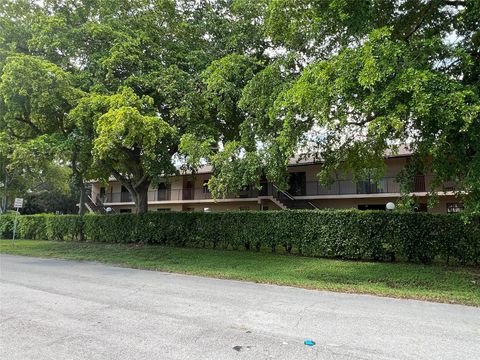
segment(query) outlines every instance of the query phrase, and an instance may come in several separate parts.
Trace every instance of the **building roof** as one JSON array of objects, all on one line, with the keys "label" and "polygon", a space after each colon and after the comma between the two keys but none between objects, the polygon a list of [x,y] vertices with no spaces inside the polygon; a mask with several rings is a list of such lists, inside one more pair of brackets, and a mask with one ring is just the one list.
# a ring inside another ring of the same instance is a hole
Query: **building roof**
[{"label": "building roof", "polygon": [[[397,150],[388,149],[385,155],[385,158],[391,158],[411,156],[414,152],[406,145],[400,145]],[[323,162],[312,157],[301,157],[299,154],[290,160],[288,166],[297,166],[302,165],[319,164]],[[210,165],[201,166],[195,174],[209,174],[213,172],[213,167]],[[186,170],[181,170],[180,173],[182,175],[187,175],[192,174],[192,171]],[[109,181],[117,181],[112,175],[109,179]],[[88,181],[91,182],[97,182],[95,181]]]}]

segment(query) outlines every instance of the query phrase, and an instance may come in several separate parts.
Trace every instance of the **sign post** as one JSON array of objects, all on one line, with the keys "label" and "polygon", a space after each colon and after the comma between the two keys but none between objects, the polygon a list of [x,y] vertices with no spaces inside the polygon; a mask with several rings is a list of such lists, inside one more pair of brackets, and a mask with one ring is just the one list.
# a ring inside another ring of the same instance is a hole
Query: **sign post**
[{"label": "sign post", "polygon": [[13,233],[13,237],[12,239],[13,245],[15,245],[15,241],[16,231],[19,213],[19,208],[22,208],[23,206],[23,198],[15,198],[14,204],[14,208],[16,208],[16,213],[14,223]]}]

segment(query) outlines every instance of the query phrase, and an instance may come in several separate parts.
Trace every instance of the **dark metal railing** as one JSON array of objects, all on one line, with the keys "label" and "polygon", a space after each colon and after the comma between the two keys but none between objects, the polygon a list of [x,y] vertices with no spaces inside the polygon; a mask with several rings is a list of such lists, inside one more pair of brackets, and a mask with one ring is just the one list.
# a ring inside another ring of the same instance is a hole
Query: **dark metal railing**
[{"label": "dark metal railing", "polygon": [[369,180],[355,182],[351,180],[338,180],[327,186],[323,186],[317,181],[307,182],[304,194],[306,196],[321,195],[340,195],[363,194],[392,193],[400,193],[400,185],[395,178],[384,177],[377,181]]},{"label": "dark metal railing", "polygon": [[[197,200],[212,199],[212,194],[203,188],[194,188],[190,189],[178,189],[152,190],[148,191],[148,202],[163,201]],[[127,192],[111,192],[97,196],[101,202],[106,204],[111,203],[118,203],[133,202],[131,194]],[[235,194],[230,195],[226,198],[255,198],[259,196],[259,191],[252,189],[247,189]]]}]

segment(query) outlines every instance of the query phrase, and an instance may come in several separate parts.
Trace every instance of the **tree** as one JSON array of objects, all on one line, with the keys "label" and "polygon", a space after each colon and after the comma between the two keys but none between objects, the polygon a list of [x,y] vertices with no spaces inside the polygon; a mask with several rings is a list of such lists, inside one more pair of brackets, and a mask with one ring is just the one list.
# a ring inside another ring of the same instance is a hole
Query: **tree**
[{"label": "tree", "polygon": [[142,97],[137,96],[131,89],[125,88],[122,92],[111,96],[97,95],[92,95],[81,104],[85,106],[87,102],[99,108],[100,112],[95,124],[96,136],[93,142],[93,160],[99,174],[103,169],[104,178],[108,179],[109,175],[113,174],[132,195],[138,214],[148,211],[148,189],[153,179],[157,178],[162,175],[169,175],[175,173],[175,168],[172,164],[172,157],[176,152],[176,129],[155,114],[153,107],[153,99],[146,96]]},{"label": "tree", "polygon": [[[78,100],[82,96],[82,92],[73,86],[70,74],[48,61],[31,55],[20,54],[6,57],[2,67],[2,74],[0,80],[0,116],[2,120],[0,130],[5,132],[5,137],[17,151],[11,152],[14,154],[22,150],[27,151],[34,149],[29,144],[42,144],[43,153],[39,154],[38,152],[30,154],[31,158],[40,160],[45,156],[54,154],[57,163],[70,160],[77,183],[79,179],[75,148],[80,146],[69,140],[76,126],[69,121],[68,114]],[[42,169],[37,166],[32,167],[48,175],[50,166]],[[83,198],[81,198],[79,212],[84,213]],[[11,172],[15,166],[23,170],[22,166],[9,164]],[[39,161],[38,163],[48,165],[46,162]],[[82,197],[85,191],[83,187],[81,191]],[[54,183],[56,178],[52,177],[51,182]],[[4,186],[8,185],[7,178]],[[64,151],[59,151],[60,147]]]},{"label": "tree", "polygon": [[11,0],[0,4],[0,109],[1,129],[16,138],[30,138],[54,134],[61,139],[77,186],[81,189],[86,179],[105,179],[110,172],[131,192],[139,212],[145,211],[145,189],[161,175],[171,174],[180,158],[194,171],[201,163],[209,162],[215,166],[210,185],[216,197],[236,191],[264,176],[285,188],[289,158],[297,154],[325,160],[320,177],[325,182],[332,173],[343,170],[361,178],[366,168],[380,178],[384,170],[383,157],[386,150],[408,142],[415,154],[403,177],[407,192],[409,175],[419,170],[435,173],[437,186],[446,180],[456,180],[471,209],[480,206],[479,103],[479,32],[480,4],[475,0],[384,1],[304,0],[235,0],[203,1],[180,0],[80,1],[49,0],[40,3],[26,0]]},{"label": "tree", "polygon": [[[216,115],[221,113],[221,103],[210,107],[208,94],[216,86],[202,82],[204,70],[216,60],[235,51],[246,52],[262,57],[267,44],[259,28],[266,3],[248,0],[205,2],[159,0],[134,0],[126,2],[97,1],[93,2],[50,0],[38,6],[21,0],[3,8],[4,22],[8,24],[4,37],[9,39],[5,52],[10,58],[22,52],[41,60],[44,68],[48,66],[68,74],[68,85],[75,89],[60,91],[68,100],[67,93],[78,95],[73,102],[67,100],[68,110],[63,107],[60,125],[65,119],[64,144],[70,156],[73,175],[79,188],[87,178],[106,178],[106,172],[111,173],[128,189],[136,203],[138,212],[146,211],[145,201],[148,185],[160,176],[173,173],[181,138],[209,139],[212,143],[237,137],[239,119],[228,116],[219,120]],[[26,31],[19,48],[12,32],[16,27]],[[17,87],[10,92],[18,94],[21,89]],[[256,61],[252,59],[245,62],[249,66]],[[114,138],[121,132],[125,139]],[[52,122],[56,117],[44,116]],[[11,16],[18,21],[10,21]],[[26,18],[30,26],[25,26]],[[51,130],[42,128],[40,132]]]},{"label": "tree", "polygon": [[44,136],[33,139],[19,141],[5,133],[0,131],[0,186],[1,192],[0,199],[0,213],[5,212],[12,207],[14,198],[18,196],[23,197],[30,193],[36,193],[48,191],[63,194],[66,196],[70,193],[69,182],[70,171],[65,164],[55,161],[57,148],[57,142],[55,138]]}]

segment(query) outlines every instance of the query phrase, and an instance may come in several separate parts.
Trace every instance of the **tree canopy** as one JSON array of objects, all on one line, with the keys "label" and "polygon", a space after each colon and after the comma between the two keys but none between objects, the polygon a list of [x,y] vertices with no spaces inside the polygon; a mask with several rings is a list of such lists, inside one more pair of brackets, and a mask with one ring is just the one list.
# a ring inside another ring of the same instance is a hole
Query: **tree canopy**
[{"label": "tree canopy", "polygon": [[475,0],[361,0],[218,0],[214,1],[172,0],[136,0],[122,1],[100,0],[46,0],[41,3],[27,0],[7,0],[0,4],[0,128],[2,138],[11,142],[36,140],[46,136],[56,139],[58,161],[70,164],[75,184],[82,190],[87,179],[105,179],[112,174],[131,192],[139,212],[146,211],[146,190],[159,176],[176,173],[179,160],[195,171],[200,164],[207,162],[214,166],[214,174],[209,184],[215,197],[236,191],[265,177],[285,187],[288,160],[295,155],[312,157],[324,161],[318,178],[326,183],[334,174],[351,173],[357,178],[364,176],[366,169],[380,178],[384,171],[384,154],[407,143],[415,155],[402,176],[407,193],[410,176],[418,171],[433,173],[438,187],[444,181],[455,181],[470,210],[480,211],[480,23],[480,3]]}]

